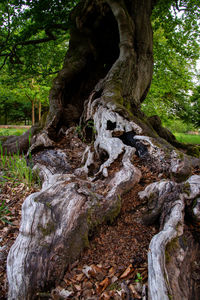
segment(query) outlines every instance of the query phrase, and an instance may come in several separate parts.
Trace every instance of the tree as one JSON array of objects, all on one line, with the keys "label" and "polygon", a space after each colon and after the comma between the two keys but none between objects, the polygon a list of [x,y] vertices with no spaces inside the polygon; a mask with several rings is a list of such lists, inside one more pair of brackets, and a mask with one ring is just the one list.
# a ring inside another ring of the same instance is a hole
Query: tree
[{"label": "tree", "polygon": [[[39,169],[40,175],[43,180],[43,187],[41,191],[28,197],[23,206],[22,221],[19,235],[8,256],[9,299],[35,299],[37,293],[49,288],[62,278],[66,265],[74,260],[87,243],[89,232],[102,222],[116,217],[120,211],[121,203],[121,196],[127,189],[131,189],[141,178],[142,174],[134,165],[134,154],[138,155],[142,160],[163,172],[171,179],[153,184],[143,191],[143,196],[152,201],[152,208],[144,218],[143,222],[152,223],[159,219],[161,230],[159,235],[155,236],[150,245],[149,264],[149,299],[169,299],[169,293],[181,298],[183,288],[168,286],[165,261],[165,248],[169,242],[175,238],[183,235],[184,220],[183,216],[185,207],[198,219],[199,213],[198,203],[194,200],[199,194],[199,176],[187,178],[191,175],[192,168],[199,166],[199,160],[180,152],[173,146],[182,147],[170,132],[162,127],[158,117],[147,118],[140,109],[150,87],[153,69],[152,32],[150,17],[155,4],[153,0],[137,1],[122,0],[92,1],[86,0],[79,3],[71,13],[69,49],[65,57],[63,67],[55,79],[50,94],[50,110],[43,130],[33,137],[30,150],[35,167]],[[57,25],[47,16],[55,10],[55,16],[65,15],[67,6],[62,2],[62,9],[59,1],[48,1],[43,8],[44,22],[40,23],[38,19],[38,7],[42,8],[43,1],[23,2],[29,4],[30,12],[37,12],[27,22],[32,21],[31,25],[40,24],[35,33],[44,28],[43,36],[33,41],[28,34],[28,42],[15,42],[14,48],[4,54],[14,55],[14,60],[20,59],[21,46],[27,44],[35,44],[48,39],[53,39],[55,32],[64,28],[63,23]],[[178,9],[186,6],[189,15],[199,11],[198,3],[194,1],[189,2],[181,1],[177,2],[161,1],[164,6],[163,11],[170,9],[171,4],[177,5]],[[80,123],[84,140],[77,139],[76,133],[77,129],[74,125]],[[11,151],[15,151],[13,141],[2,145]],[[197,298],[196,282],[189,282],[193,290],[193,296]],[[191,258],[189,250],[179,245],[178,249]],[[111,172],[113,162],[118,163],[118,168]],[[194,202],[191,206],[187,206],[186,199]],[[190,259],[184,261],[187,266],[191,265]],[[72,152],[76,154],[76,159],[73,158]],[[188,287],[186,295],[191,291]],[[173,279],[169,276],[169,283]],[[176,281],[181,283],[177,276]],[[198,255],[195,251],[194,258]],[[195,248],[196,243],[192,240]]]},{"label": "tree", "polygon": [[24,122],[31,120],[32,111],[33,103],[37,110],[37,115],[35,115],[35,108],[34,111],[34,116],[38,122],[41,111],[48,110],[48,95],[50,87],[49,88],[49,83],[46,79],[34,81],[34,79],[29,79],[19,81],[15,81],[13,77],[5,74],[5,71],[2,75],[0,82],[0,98],[1,124],[14,124]]},{"label": "tree", "polygon": [[189,115],[190,121],[192,121],[198,129],[199,125],[200,126],[199,108],[200,106],[200,86],[197,86],[193,93],[193,94],[190,98],[191,103],[190,110],[190,117]]},{"label": "tree", "polygon": [[[143,111],[148,115],[159,115],[164,122],[167,123],[169,119],[179,118],[187,122],[189,120],[188,116],[191,115],[190,104],[190,96],[191,92],[194,88],[194,78],[196,75],[196,71],[195,71],[197,60],[199,56],[199,38],[195,28],[198,23],[196,19],[188,20],[187,15],[175,10],[174,12],[174,16],[171,16],[169,9],[164,17],[161,9],[164,9],[157,6],[153,13],[152,20],[154,36],[153,39],[154,51],[154,69],[153,78],[150,91],[142,105]],[[176,28],[175,32],[171,29]]]}]

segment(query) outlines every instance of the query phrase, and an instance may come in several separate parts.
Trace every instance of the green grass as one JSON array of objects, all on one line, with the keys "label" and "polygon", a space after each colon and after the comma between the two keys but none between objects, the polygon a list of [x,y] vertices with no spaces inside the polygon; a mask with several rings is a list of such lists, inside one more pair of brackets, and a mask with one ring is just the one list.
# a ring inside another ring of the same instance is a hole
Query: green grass
[{"label": "green grass", "polygon": [[[0,193],[4,186],[9,185],[11,188],[20,185],[22,182],[24,185],[24,189],[29,188],[37,188],[41,187],[40,179],[36,171],[33,171],[27,164],[25,156],[17,154],[7,155],[3,152],[3,148],[0,142]],[[5,200],[0,200],[0,222],[11,224],[9,220],[11,213],[8,206],[6,204]],[[29,157],[30,161],[32,159],[31,154]]]},{"label": "green grass", "polygon": [[0,221],[5,224],[5,223],[9,224],[13,224],[9,221],[8,217],[11,216],[11,213],[8,207],[7,205],[6,207],[5,200],[3,200],[0,204]]},{"label": "green grass", "polygon": [[181,133],[174,133],[174,136],[175,134],[177,140],[180,142],[190,144],[200,144],[200,135],[193,135]]},{"label": "green grass", "polygon": [[23,133],[27,131],[27,129],[19,128],[20,129],[12,128],[0,128],[0,136],[1,136],[17,135],[18,136],[23,134]]},{"label": "green grass", "polygon": [[[32,170],[27,164],[25,156],[23,155],[16,154],[10,155],[3,154],[3,150],[0,142],[0,165],[1,177],[6,180],[14,181],[17,184],[23,183],[28,186],[30,186],[36,184],[40,184],[39,178],[35,171]],[[1,181],[0,184],[1,186]]]}]

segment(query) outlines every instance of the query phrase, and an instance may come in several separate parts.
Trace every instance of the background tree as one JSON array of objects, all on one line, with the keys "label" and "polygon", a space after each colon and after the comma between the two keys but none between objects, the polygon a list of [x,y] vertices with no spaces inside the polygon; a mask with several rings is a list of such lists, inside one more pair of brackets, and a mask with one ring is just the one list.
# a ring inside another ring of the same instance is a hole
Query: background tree
[{"label": "background tree", "polygon": [[[199,48],[198,3],[194,1],[192,6],[190,2],[178,1],[171,2],[163,1],[159,1],[152,15],[154,35],[154,75],[151,90],[143,106],[143,110],[147,115],[158,114],[166,125],[170,125],[169,120],[172,115],[182,119],[187,119],[183,116],[191,114],[188,94],[193,87],[192,77],[194,76],[193,68],[199,55]],[[13,81],[23,81],[27,78],[33,78],[38,82],[37,77],[45,77],[51,74],[57,73],[60,68],[68,43],[69,35],[68,31],[70,22],[69,17],[69,13],[71,9],[78,1],[67,1],[61,6],[59,1],[44,2],[38,1],[33,4],[28,1],[2,1],[1,6],[2,20],[1,29],[2,43],[0,58],[2,63],[1,67],[7,65],[7,70],[13,78]]]},{"label": "background tree", "polygon": [[26,79],[26,81],[21,80],[15,81],[13,76],[6,75],[4,74],[0,80],[0,100],[1,120],[1,124],[17,124],[26,123],[26,121],[31,121],[32,117],[32,102],[36,105],[37,111],[34,110],[34,116],[38,123],[39,117],[39,106],[43,112],[48,111],[48,95],[50,87],[48,81],[43,79],[33,85],[32,82],[33,79]]},{"label": "background tree", "polygon": [[190,122],[194,123],[197,128],[200,127],[200,117],[199,113],[200,103],[200,86],[197,86],[192,95],[190,98],[190,103],[191,103],[189,111],[190,111],[190,116],[189,114]]},{"label": "background tree", "polygon": [[[154,35],[154,73],[150,92],[145,100],[143,104],[143,111],[149,115],[156,114],[160,116],[165,125],[170,126],[171,124],[170,120],[175,121],[176,119],[180,119],[186,122],[192,123],[189,117],[192,113],[191,109],[190,96],[191,92],[195,87],[194,79],[197,73],[196,70],[196,65],[199,54],[199,37],[198,10],[196,10],[194,15],[194,8],[188,3],[181,1],[175,6],[170,8],[170,3],[167,4],[163,1],[155,7],[153,14],[152,20]],[[189,6],[186,10],[184,5]],[[188,17],[188,11],[190,12]]]}]

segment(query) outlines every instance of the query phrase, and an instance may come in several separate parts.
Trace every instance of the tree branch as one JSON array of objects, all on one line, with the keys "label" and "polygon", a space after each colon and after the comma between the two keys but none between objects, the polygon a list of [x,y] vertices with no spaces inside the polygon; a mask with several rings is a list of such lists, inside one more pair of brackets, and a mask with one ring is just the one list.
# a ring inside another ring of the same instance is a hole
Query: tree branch
[{"label": "tree branch", "polygon": [[[6,55],[8,56],[5,56],[3,63],[0,67],[0,70],[2,70],[4,66],[5,65],[8,58],[10,54]],[[2,56],[2,55],[1,54],[1,56]]]},{"label": "tree branch", "polygon": [[45,32],[46,33],[48,37],[40,39],[34,40],[29,40],[17,43],[12,47],[15,48],[19,45],[30,45],[30,44],[34,45],[42,43],[48,42],[52,40],[56,40],[57,38],[51,31],[50,29],[46,29]]},{"label": "tree branch", "polygon": [[186,7],[182,9],[179,8],[178,0],[175,1],[176,8],[178,11],[179,12],[187,10],[186,9]]}]

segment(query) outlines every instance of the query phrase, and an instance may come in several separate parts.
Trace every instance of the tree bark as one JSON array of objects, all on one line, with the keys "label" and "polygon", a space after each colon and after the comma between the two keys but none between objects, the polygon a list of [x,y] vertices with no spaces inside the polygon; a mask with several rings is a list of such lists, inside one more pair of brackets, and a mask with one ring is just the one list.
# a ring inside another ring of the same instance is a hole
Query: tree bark
[{"label": "tree bark", "polygon": [[[47,290],[61,279],[68,264],[77,257],[88,242],[88,234],[98,225],[108,220],[112,221],[120,212],[122,194],[133,187],[141,179],[141,172],[134,166],[133,155],[135,154],[171,178],[170,184],[156,182],[154,188],[156,189],[151,210],[144,218],[145,222],[153,223],[160,218],[161,233],[150,246],[151,253],[156,253],[157,245],[162,245],[158,253],[159,261],[155,259],[156,254],[149,258],[150,270],[156,270],[149,285],[149,294],[152,299],[169,299],[166,286],[164,250],[169,240],[179,234],[177,227],[178,222],[183,223],[183,213],[186,196],[182,196],[182,189],[191,173],[192,167],[199,165],[199,161],[181,153],[162,137],[166,137],[169,142],[175,143],[174,137],[164,130],[160,124],[157,132],[154,120],[148,120],[140,110],[140,106],[146,95],[151,83],[153,69],[152,32],[150,19],[153,2],[137,0],[133,1],[126,0],[88,1],[82,1],[72,13],[71,40],[63,67],[54,81],[50,94],[50,109],[44,130],[34,137],[30,150],[35,167],[39,170],[43,185],[41,191],[28,197],[23,204],[20,233],[9,253],[7,267],[9,286],[9,299],[37,299],[37,293]],[[163,196],[163,185],[165,190],[170,190],[172,199],[176,195],[174,205],[170,202],[165,205],[167,196]],[[198,183],[190,192],[191,200],[199,195]],[[159,289],[159,282],[155,275],[157,271],[162,281],[162,287],[157,298],[155,290]],[[170,233],[167,239],[165,230]],[[117,168],[112,168],[115,161]],[[76,154],[76,160],[72,154]]]},{"label": "tree bark", "polygon": [[35,124],[35,100],[36,99],[32,100],[32,126],[36,125]]},{"label": "tree bark", "polygon": [[41,102],[42,101],[38,100],[38,120],[40,123],[41,119]]}]

